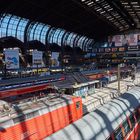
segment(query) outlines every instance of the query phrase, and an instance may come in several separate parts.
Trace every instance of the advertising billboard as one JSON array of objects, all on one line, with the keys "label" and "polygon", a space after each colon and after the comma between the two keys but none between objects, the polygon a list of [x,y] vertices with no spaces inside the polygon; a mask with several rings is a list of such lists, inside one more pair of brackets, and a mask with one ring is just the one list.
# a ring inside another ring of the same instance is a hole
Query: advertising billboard
[{"label": "advertising billboard", "polygon": [[112,48],[112,52],[117,52],[118,50],[118,48]]},{"label": "advertising billboard", "polygon": [[105,52],[111,52],[111,48],[105,48]]},{"label": "advertising billboard", "polygon": [[51,59],[51,67],[59,67],[60,66],[59,62],[58,58],[59,60],[59,52],[52,52]]},{"label": "advertising billboard", "polygon": [[136,34],[131,34],[127,35],[127,37],[129,46],[136,46],[138,41],[138,35]]},{"label": "advertising billboard", "polygon": [[122,42],[123,36],[121,35],[116,35],[112,38],[115,38],[113,39],[115,43],[115,46],[122,46]]},{"label": "advertising billboard", "polygon": [[6,69],[19,69],[19,51],[17,48],[16,50],[12,49],[6,49],[4,53],[5,55],[5,59]]},{"label": "advertising billboard", "polygon": [[42,67],[43,65],[43,53],[40,51],[33,51],[32,54],[32,63],[33,67]]},{"label": "advertising billboard", "polygon": [[140,36],[137,32],[137,34],[131,34],[133,33],[129,34],[117,35],[112,36],[108,36],[108,42],[109,46],[108,44],[109,47],[114,47],[114,43],[116,47],[121,47],[122,46],[126,47],[129,46],[133,46],[140,45]]},{"label": "advertising billboard", "polygon": [[120,47],[119,50],[120,52],[124,52],[125,51],[125,47]]}]

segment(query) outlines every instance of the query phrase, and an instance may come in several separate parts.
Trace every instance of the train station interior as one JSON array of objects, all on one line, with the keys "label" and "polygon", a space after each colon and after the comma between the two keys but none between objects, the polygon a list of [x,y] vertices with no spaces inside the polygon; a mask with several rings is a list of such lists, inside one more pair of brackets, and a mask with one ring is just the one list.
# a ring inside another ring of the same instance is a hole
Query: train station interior
[{"label": "train station interior", "polygon": [[0,140],[140,140],[140,0],[39,0],[1,0],[0,3]]}]

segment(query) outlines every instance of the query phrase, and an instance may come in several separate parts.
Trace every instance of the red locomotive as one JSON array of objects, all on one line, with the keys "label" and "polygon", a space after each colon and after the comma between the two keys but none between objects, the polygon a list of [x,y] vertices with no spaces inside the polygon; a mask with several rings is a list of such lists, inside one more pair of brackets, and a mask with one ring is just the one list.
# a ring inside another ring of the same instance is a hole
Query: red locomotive
[{"label": "red locomotive", "polygon": [[[23,89],[17,89],[14,95],[16,95],[17,96],[8,97],[4,98],[5,101],[0,101],[0,140],[41,140],[47,136],[63,128],[69,124],[77,120],[82,117],[82,102],[81,98],[67,95],[61,95],[57,93],[47,93],[46,86],[44,85],[45,86],[40,86],[32,91],[32,89],[24,91],[24,93],[28,91],[28,94],[23,94]],[[37,91],[38,88],[41,91]],[[14,98],[14,103],[13,101]]]}]

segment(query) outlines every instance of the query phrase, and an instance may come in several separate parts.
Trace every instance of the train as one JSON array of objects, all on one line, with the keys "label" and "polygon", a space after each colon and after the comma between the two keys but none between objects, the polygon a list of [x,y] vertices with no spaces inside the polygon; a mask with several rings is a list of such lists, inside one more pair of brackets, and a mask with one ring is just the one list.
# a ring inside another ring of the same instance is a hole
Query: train
[{"label": "train", "polygon": [[[15,96],[9,96],[0,101],[0,140],[42,140],[42,139],[63,128],[81,118],[83,114],[82,111],[82,102],[81,98],[68,95],[62,95],[55,92],[51,92],[51,93],[46,92],[47,87],[44,87],[40,86],[40,90],[30,90],[24,94],[23,93],[21,89],[16,89],[16,93]],[[19,93],[22,92],[22,95]]]},{"label": "train", "polygon": [[119,97],[96,109],[75,122],[55,133],[44,139],[45,140],[136,140],[140,139],[140,87],[136,87],[128,91]]},{"label": "train", "polygon": [[19,95],[26,94],[32,92],[34,92],[39,91],[44,89],[44,90],[48,87],[54,82],[58,81],[62,81],[66,79],[65,78],[63,75],[63,77],[59,77],[54,79],[36,80],[27,82],[28,83],[21,83],[12,85],[12,83],[9,85],[0,86],[0,99],[6,98],[7,97]]}]

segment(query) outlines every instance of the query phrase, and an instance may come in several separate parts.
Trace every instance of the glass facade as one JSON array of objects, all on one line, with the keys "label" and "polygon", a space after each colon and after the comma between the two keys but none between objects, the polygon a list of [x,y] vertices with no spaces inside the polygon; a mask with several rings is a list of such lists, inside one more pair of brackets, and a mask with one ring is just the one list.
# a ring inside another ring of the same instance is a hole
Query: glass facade
[{"label": "glass facade", "polygon": [[68,32],[65,30],[58,28],[50,27],[52,26],[44,24],[37,22],[31,22],[27,19],[26,19],[9,14],[3,14],[0,18],[1,25],[0,28],[0,38],[3,37],[11,36],[16,38],[22,41],[23,42],[25,41],[24,38],[26,34],[26,37],[27,41],[37,40],[43,43],[43,44],[50,43],[54,43],[59,45],[60,46],[65,46],[67,45],[71,47],[79,47],[84,50],[86,50],[86,48],[94,42],[93,39],[90,39],[84,36],[82,36],[72,32]]}]

